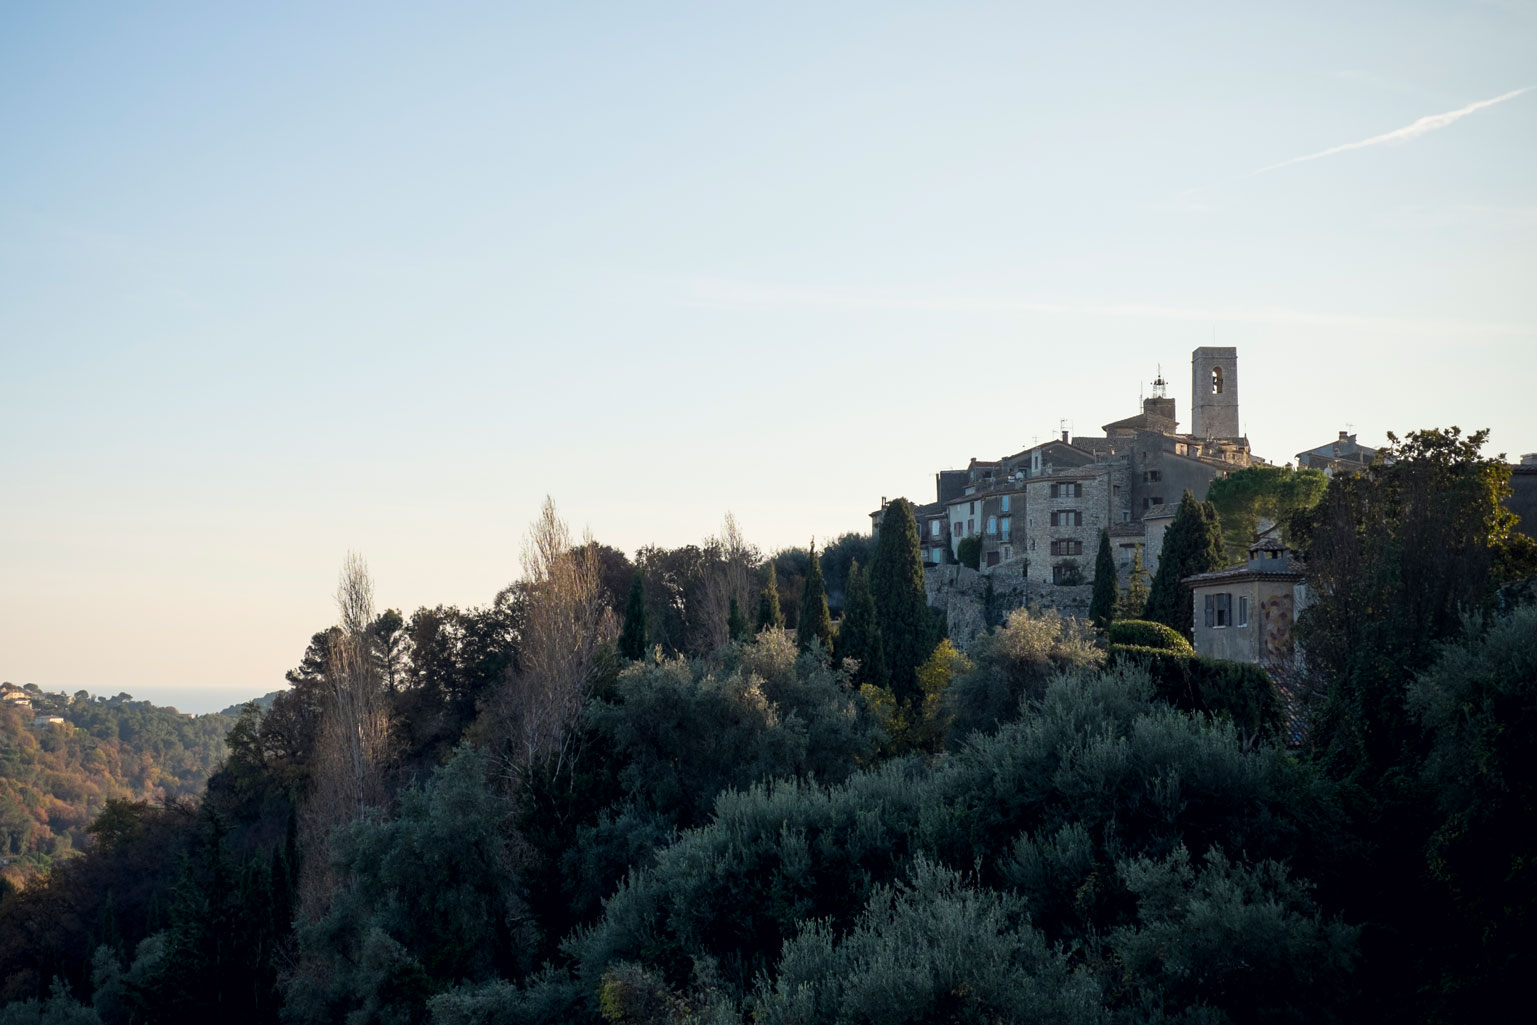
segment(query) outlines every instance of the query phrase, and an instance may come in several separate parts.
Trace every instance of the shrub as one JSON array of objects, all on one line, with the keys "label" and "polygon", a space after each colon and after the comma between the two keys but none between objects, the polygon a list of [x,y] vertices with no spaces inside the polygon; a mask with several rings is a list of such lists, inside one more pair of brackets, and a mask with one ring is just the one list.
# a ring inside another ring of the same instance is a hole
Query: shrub
[{"label": "shrub", "polygon": [[1172,628],[1162,623],[1145,620],[1119,620],[1111,623],[1108,632],[1108,639],[1112,645],[1128,645],[1194,654],[1194,650],[1189,641]]},{"label": "shrub", "polygon": [[982,539],[978,534],[964,538],[957,543],[957,558],[960,564],[977,571],[980,567],[982,544]]}]

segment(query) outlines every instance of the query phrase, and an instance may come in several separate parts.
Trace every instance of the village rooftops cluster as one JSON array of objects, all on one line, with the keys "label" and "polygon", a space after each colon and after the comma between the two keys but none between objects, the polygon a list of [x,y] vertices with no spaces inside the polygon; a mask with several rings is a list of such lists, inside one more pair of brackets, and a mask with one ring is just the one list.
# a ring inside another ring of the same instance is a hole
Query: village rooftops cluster
[{"label": "village rooftops cluster", "polygon": [[[924,561],[931,567],[956,562],[961,540],[980,538],[982,573],[1017,572],[1037,582],[1069,585],[1086,581],[1102,530],[1109,534],[1122,570],[1130,569],[1137,550],[1142,548],[1147,569],[1154,573],[1163,533],[1184,490],[1203,496],[1214,478],[1256,462],[1239,428],[1237,350],[1228,346],[1196,348],[1192,357],[1193,424],[1190,433],[1180,433],[1175,404],[1160,376],[1139,414],[1104,425],[1102,436],[1061,436],[992,461],[972,459],[964,470],[942,470],[936,474],[936,499],[915,508]],[[877,531],[887,504],[872,512],[872,528]]]}]

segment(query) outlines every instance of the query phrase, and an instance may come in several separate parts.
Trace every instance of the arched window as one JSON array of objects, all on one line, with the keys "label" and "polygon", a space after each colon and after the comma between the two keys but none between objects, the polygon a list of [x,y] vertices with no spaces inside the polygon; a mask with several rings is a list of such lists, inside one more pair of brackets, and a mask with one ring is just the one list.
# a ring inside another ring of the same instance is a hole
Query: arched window
[{"label": "arched window", "polygon": [[1219,366],[1213,368],[1211,378],[1212,394],[1220,394],[1223,392],[1223,369]]}]

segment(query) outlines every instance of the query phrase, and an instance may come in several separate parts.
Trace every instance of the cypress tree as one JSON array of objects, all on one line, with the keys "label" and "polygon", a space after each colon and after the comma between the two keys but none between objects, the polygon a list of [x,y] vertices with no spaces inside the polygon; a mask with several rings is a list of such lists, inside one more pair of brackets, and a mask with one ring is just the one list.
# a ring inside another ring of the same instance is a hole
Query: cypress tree
[{"label": "cypress tree", "polygon": [[647,643],[647,616],[644,598],[644,587],[642,574],[638,569],[633,577],[626,604],[624,624],[618,643],[618,650],[623,657],[633,661],[645,659]]},{"label": "cypress tree", "polygon": [[809,563],[802,594],[797,632],[797,645],[801,651],[809,650],[814,640],[820,640],[825,650],[830,652],[832,636],[831,621],[820,564],[813,541],[810,547]]},{"label": "cypress tree", "polygon": [[1145,614],[1149,592],[1147,576],[1143,561],[1142,546],[1135,549],[1126,592],[1118,597],[1113,619],[1139,619]]},{"label": "cypress tree", "polygon": [[1193,600],[1191,588],[1180,581],[1190,576],[1220,568],[1224,562],[1220,524],[1214,505],[1208,502],[1200,502],[1187,490],[1164,537],[1157,572],[1153,579],[1144,618],[1163,623],[1175,629],[1188,639],[1193,636]]},{"label": "cypress tree", "polygon": [[872,681],[884,685],[906,706],[921,698],[916,669],[926,661],[938,640],[935,622],[927,603],[917,527],[912,506],[906,499],[899,498],[887,506],[881,522],[874,559],[869,572],[869,587],[875,606],[887,677],[886,681]]},{"label": "cypress tree", "polygon": [[784,618],[780,608],[775,565],[769,560],[767,580],[759,599],[757,630],[761,632],[766,629],[781,629],[784,624]]},{"label": "cypress tree", "polygon": [[854,659],[859,663],[859,679],[866,681],[885,679],[883,654],[874,601],[869,589],[864,571],[856,560],[851,562],[845,594],[844,614],[835,640],[835,651],[839,660]]},{"label": "cypress tree", "polygon": [[729,601],[729,609],[727,621],[728,636],[731,641],[744,641],[748,639],[748,625],[736,597],[732,596]]},{"label": "cypress tree", "polygon": [[1118,580],[1107,532],[1102,529],[1095,569],[1092,596],[1088,612],[1090,618],[1096,627],[1105,628],[1114,616],[1114,608],[1119,592]]}]

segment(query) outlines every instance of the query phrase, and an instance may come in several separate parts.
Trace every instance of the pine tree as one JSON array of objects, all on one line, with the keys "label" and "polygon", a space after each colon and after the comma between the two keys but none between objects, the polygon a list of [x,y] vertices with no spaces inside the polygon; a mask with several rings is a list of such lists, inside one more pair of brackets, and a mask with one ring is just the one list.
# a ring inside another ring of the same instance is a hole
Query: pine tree
[{"label": "pine tree", "polygon": [[1114,616],[1116,600],[1119,593],[1119,585],[1107,531],[1102,530],[1099,548],[1096,560],[1092,596],[1088,612],[1090,618],[1096,627],[1105,628]]},{"label": "pine tree", "polygon": [[885,678],[883,653],[874,601],[869,589],[865,573],[856,560],[851,562],[845,594],[844,614],[836,637],[835,650],[839,660],[854,659],[860,666],[858,676],[861,681],[880,680]]},{"label": "pine tree", "polygon": [[1220,568],[1224,562],[1220,523],[1214,506],[1207,502],[1200,502],[1187,490],[1164,537],[1157,571],[1153,580],[1144,618],[1166,624],[1188,638],[1193,637],[1193,600],[1191,588],[1182,582],[1185,578]]},{"label": "pine tree", "polygon": [[618,642],[618,650],[623,657],[633,661],[644,660],[647,648],[647,616],[644,597],[644,584],[641,572],[637,571],[633,577],[626,604],[624,624]]},{"label": "pine tree", "polygon": [[928,658],[938,640],[935,622],[927,603],[917,527],[912,507],[907,500],[899,498],[888,505],[882,518],[874,557],[869,574],[869,587],[875,604],[887,678],[876,682],[886,686],[901,703],[908,706],[921,697],[916,671]]},{"label": "pine tree", "polygon": [[731,641],[740,642],[748,639],[748,624],[741,610],[737,597],[733,596],[729,600],[729,609],[727,621],[728,635]]},{"label": "pine tree", "polygon": [[832,636],[831,621],[819,559],[813,542],[810,547],[809,563],[802,594],[797,632],[797,645],[801,651],[809,650],[814,640],[820,640],[824,649],[830,652]]},{"label": "pine tree", "polygon": [[777,576],[774,564],[771,560],[768,564],[767,582],[760,593],[757,628],[760,632],[766,629],[783,629],[784,619],[780,606],[777,583]]}]

